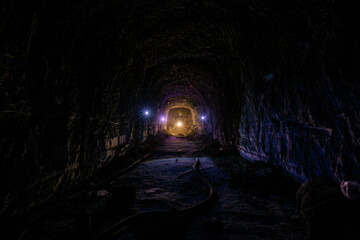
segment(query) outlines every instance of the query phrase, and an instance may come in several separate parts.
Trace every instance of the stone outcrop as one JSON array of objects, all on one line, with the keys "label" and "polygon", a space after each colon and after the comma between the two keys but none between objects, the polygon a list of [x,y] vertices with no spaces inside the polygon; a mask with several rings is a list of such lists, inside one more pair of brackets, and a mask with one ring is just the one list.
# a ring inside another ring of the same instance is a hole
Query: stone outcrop
[{"label": "stone outcrop", "polygon": [[338,183],[324,178],[314,178],[304,183],[297,192],[297,202],[300,212],[300,216],[303,222],[307,232],[308,239],[312,240],[313,239],[319,240],[324,239],[339,239],[350,240],[358,238],[358,227],[360,223],[360,206],[358,201],[350,200],[343,195],[341,191]]}]

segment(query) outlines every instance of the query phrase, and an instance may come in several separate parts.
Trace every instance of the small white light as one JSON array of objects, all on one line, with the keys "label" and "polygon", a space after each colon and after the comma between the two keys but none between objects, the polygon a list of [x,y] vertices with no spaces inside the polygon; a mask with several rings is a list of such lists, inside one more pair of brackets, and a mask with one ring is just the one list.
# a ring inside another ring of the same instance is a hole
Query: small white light
[{"label": "small white light", "polygon": [[205,116],[201,116],[201,119],[204,120],[205,120]]},{"label": "small white light", "polygon": [[149,115],[149,111],[145,111],[145,115]]},{"label": "small white light", "polygon": [[161,121],[164,122],[165,122],[165,117],[161,117]]},{"label": "small white light", "polygon": [[181,122],[177,122],[177,126],[180,127],[182,126],[182,123]]}]

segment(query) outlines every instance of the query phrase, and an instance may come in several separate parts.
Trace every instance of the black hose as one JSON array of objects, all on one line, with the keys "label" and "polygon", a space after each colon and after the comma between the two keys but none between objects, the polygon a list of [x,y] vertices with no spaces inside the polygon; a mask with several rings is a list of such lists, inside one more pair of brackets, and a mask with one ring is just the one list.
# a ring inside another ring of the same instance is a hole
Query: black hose
[{"label": "black hose", "polygon": [[203,200],[189,207],[184,208],[180,209],[162,210],[157,210],[147,211],[141,212],[121,220],[100,233],[93,238],[93,240],[104,239],[111,239],[115,234],[118,235],[122,233],[128,229],[132,224],[137,223],[143,220],[151,218],[157,219],[161,218],[161,219],[173,217],[182,217],[194,215],[195,213],[204,209],[209,206],[212,201],[215,197],[215,194],[212,186],[201,174],[197,167],[197,162],[199,163],[198,157],[195,162],[191,171],[195,172],[200,178],[209,188],[209,193],[207,197]]}]

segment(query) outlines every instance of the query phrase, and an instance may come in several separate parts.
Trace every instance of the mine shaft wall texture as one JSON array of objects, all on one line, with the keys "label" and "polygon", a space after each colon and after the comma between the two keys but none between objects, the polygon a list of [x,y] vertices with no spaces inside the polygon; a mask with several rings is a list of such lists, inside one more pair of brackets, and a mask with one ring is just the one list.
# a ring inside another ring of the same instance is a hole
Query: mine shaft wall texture
[{"label": "mine shaft wall texture", "polygon": [[[360,95],[359,80],[359,20],[356,16],[356,10],[335,1],[322,6],[316,4],[311,10],[313,14],[308,15],[303,27],[306,31],[295,33],[288,32],[283,34],[279,40],[275,49],[278,63],[271,66],[263,64],[265,70],[262,75],[247,77],[256,79],[244,84],[244,93],[242,103],[239,131],[240,137],[238,142],[240,153],[243,157],[252,161],[263,161],[281,166],[291,175],[301,183],[316,176],[327,177],[337,181],[348,180],[360,180],[360,110],[359,99]],[[294,13],[295,18],[299,17]]]},{"label": "mine shaft wall texture", "polygon": [[[277,85],[276,80],[268,84],[269,88],[259,92],[250,92],[246,96],[242,111],[242,116],[240,128],[240,152],[243,157],[252,161],[263,161],[281,166],[300,182],[317,176],[328,177],[338,181],[359,179],[360,174],[359,169],[359,120],[358,115],[359,111],[358,100],[359,89],[355,89],[351,86],[337,85],[339,86],[330,85],[329,79],[323,79],[320,84],[317,80],[307,87],[302,84],[292,84],[282,83],[274,88],[270,85]],[[335,93],[335,88],[346,89],[346,94],[340,93]]]},{"label": "mine shaft wall texture", "polygon": [[[95,173],[101,167],[123,152],[128,146],[142,141],[150,134],[154,134],[157,130],[155,126],[139,120],[139,113],[132,110],[132,105],[141,100],[134,89],[133,84],[136,80],[137,68],[125,57],[129,55],[126,49],[122,49],[125,60],[112,58],[113,49],[106,48],[106,39],[101,43],[91,40],[102,29],[102,25],[82,20],[90,17],[82,12],[82,6],[72,7],[66,2],[42,5],[39,1],[25,4],[15,1],[8,1],[1,6],[3,23],[1,31],[1,111],[0,115],[1,127],[1,151],[0,172],[2,217],[18,213],[25,209],[43,202],[56,195],[60,195]],[[70,12],[69,17],[65,12]]]}]

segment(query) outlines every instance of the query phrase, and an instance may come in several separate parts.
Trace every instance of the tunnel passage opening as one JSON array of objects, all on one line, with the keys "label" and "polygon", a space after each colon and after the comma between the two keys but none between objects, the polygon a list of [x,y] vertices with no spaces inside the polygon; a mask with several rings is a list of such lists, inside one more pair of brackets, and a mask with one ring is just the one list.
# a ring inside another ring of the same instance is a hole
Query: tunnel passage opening
[{"label": "tunnel passage opening", "polygon": [[167,114],[167,119],[166,128],[169,134],[175,136],[181,137],[185,137],[186,136],[194,131],[194,118],[191,109],[183,107],[170,108]]}]

